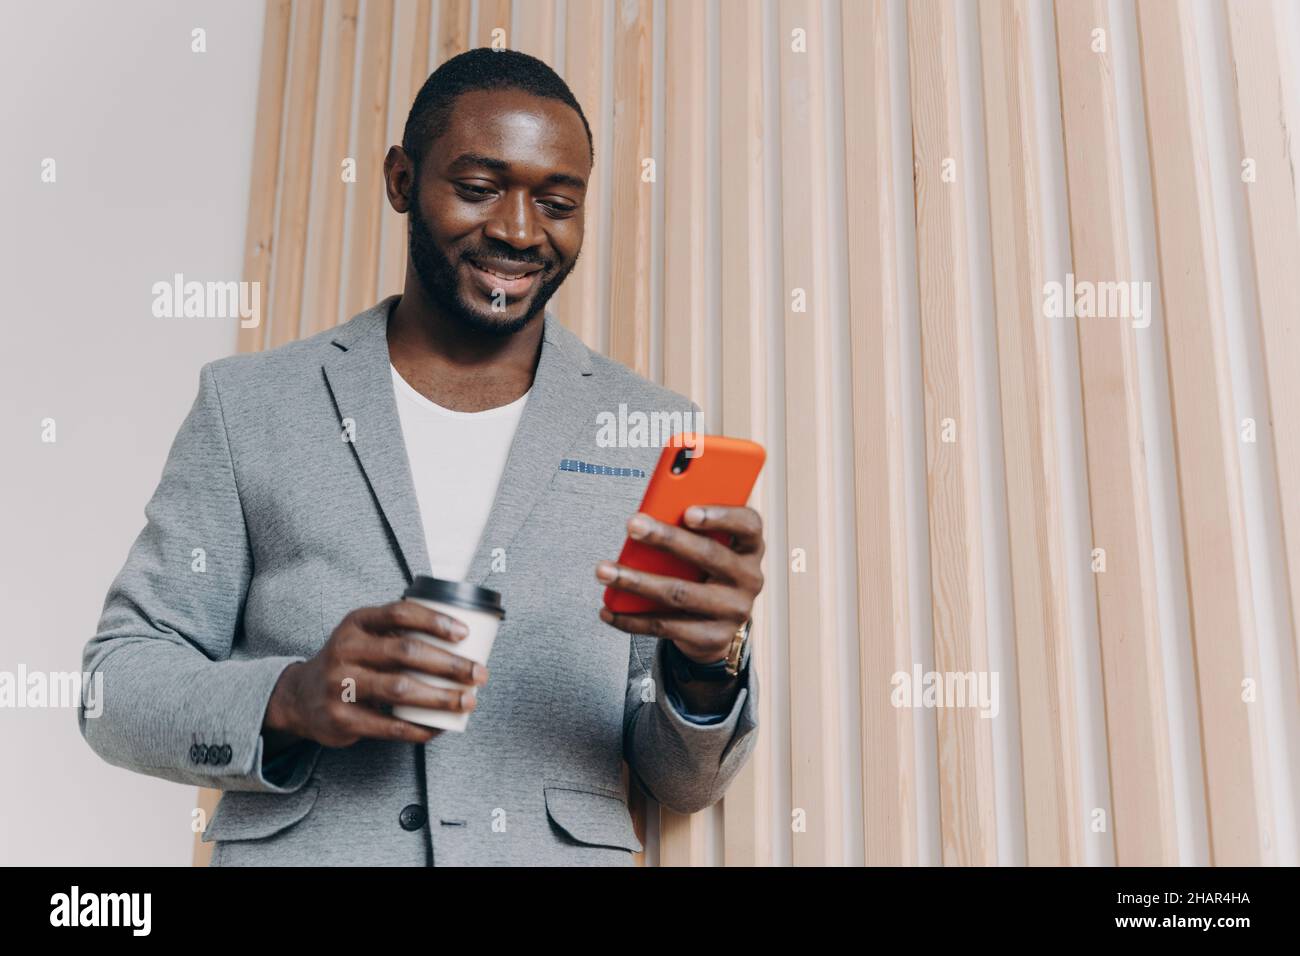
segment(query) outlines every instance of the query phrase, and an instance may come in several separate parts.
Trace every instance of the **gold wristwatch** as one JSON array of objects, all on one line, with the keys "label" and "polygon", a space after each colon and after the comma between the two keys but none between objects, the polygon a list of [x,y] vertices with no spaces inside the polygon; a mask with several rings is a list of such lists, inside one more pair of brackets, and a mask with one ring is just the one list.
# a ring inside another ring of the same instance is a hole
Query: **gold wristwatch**
[{"label": "gold wristwatch", "polygon": [[752,626],[752,618],[747,620],[734,634],[725,660],[726,672],[733,677],[738,676],[740,672],[747,663],[747,653],[749,642],[749,637]]},{"label": "gold wristwatch", "polygon": [[711,683],[728,682],[737,677],[747,668],[750,648],[749,636],[752,624],[751,618],[738,628],[733,635],[726,657],[720,660],[706,664],[695,662],[684,656],[671,641],[666,643],[667,661],[674,677],[679,683],[691,683],[698,682]]}]

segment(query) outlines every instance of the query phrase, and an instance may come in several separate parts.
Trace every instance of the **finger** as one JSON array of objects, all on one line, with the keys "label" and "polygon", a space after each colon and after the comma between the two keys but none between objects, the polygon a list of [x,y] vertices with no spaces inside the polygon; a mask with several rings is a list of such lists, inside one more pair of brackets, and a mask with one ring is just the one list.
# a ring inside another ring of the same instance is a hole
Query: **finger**
[{"label": "finger", "polygon": [[710,577],[733,583],[745,575],[745,569],[738,555],[728,547],[706,534],[685,529],[659,521],[639,511],[629,519],[627,528],[630,537],[680,558],[706,572]]},{"label": "finger", "polygon": [[387,671],[407,669],[435,675],[468,685],[480,685],[486,682],[489,672],[485,665],[437,646],[414,632],[397,633],[376,639],[360,631],[361,638],[347,648],[351,659],[377,670]]},{"label": "finger", "polygon": [[751,600],[740,588],[711,582],[697,583],[675,577],[652,574],[607,561],[601,561],[596,567],[597,578],[606,585],[654,600],[668,610],[684,612],[706,618],[743,622],[748,616]]},{"label": "finger", "polygon": [[672,640],[692,659],[703,663],[725,658],[734,630],[728,625],[720,627],[718,622],[689,616],[666,613],[660,614],[620,614],[601,607],[600,619],[621,631]]},{"label": "finger", "polygon": [[476,694],[472,688],[446,688],[432,686],[407,673],[369,671],[358,683],[359,698],[368,703],[379,703],[390,707],[402,705],[467,713],[476,708]]},{"label": "finger", "polygon": [[763,528],[761,516],[754,508],[717,505],[693,505],[686,510],[683,520],[687,528],[702,531],[722,531],[732,535],[735,543],[734,548],[737,554],[761,553],[763,546]]},{"label": "finger", "polygon": [[469,635],[469,628],[463,621],[414,601],[400,600],[383,605],[357,609],[350,615],[354,624],[371,633],[386,634],[401,631],[419,631],[448,641],[459,642]]},{"label": "finger", "polygon": [[426,743],[441,733],[440,729],[427,727],[408,721],[386,715],[363,705],[348,708],[343,721],[348,731],[365,738],[416,743]]}]

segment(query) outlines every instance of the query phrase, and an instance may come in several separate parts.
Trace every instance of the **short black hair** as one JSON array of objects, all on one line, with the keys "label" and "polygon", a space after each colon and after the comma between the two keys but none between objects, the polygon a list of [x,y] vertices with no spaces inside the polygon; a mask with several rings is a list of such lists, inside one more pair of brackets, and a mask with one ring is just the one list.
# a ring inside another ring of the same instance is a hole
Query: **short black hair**
[{"label": "short black hair", "polygon": [[445,61],[426,79],[413,103],[404,128],[402,148],[411,158],[417,169],[429,145],[447,130],[455,100],[463,93],[479,90],[516,89],[565,103],[577,112],[586,131],[591,161],[594,166],[594,143],[590,127],[580,105],[563,79],[543,60],[515,50],[481,47],[466,51]]}]

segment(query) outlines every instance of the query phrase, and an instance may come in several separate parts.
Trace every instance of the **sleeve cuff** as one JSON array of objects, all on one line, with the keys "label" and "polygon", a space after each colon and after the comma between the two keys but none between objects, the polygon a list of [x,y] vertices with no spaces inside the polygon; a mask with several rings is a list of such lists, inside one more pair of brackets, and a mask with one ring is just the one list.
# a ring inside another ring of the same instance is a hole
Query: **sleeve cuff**
[{"label": "sleeve cuff", "polygon": [[[299,657],[271,657],[242,662],[225,662],[221,674],[226,680],[227,694],[218,695],[227,713],[236,719],[207,722],[197,719],[191,729],[192,739],[198,742],[189,744],[189,759],[195,770],[211,779],[205,785],[224,790],[248,790],[277,793],[291,793],[302,787],[313,771],[322,748],[314,741],[304,740],[267,760],[262,728],[270,698],[284,669],[304,659]],[[203,758],[203,744],[210,755],[215,748],[224,751],[215,762]]]},{"label": "sleeve cuff", "polygon": [[668,701],[681,717],[688,721],[700,725],[709,725],[722,722],[726,719],[728,713],[707,713],[701,714],[690,711],[682,701],[675,688],[671,686],[667,690]]},{"label": "sleeve cuff", "polygon": [[730,708],[725,714],[709,715],[693,715],[686,710],[675,690],[666,659],[666,650],[671,641],[659,640],[652,664],[654,686],[664,691],[658,695],[657,706],[668,717],[670,724],[684,732],[729,733],[734,731],[749,695],[749,668],[742,673],[740,687]]}]

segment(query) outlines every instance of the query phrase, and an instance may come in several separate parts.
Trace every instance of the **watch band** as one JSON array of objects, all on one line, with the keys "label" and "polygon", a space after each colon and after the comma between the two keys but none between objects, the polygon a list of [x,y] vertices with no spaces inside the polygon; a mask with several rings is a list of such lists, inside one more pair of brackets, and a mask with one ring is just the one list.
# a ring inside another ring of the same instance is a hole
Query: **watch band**
[{"label": "watch band", "polygon": [[674,678],[681,682],[727,682],[737,677],[748,667],[749,651],[749,637],[752,621],[747,620],[735,633],[727,655],[724,659],[706,664],[693,661],[684,655],[670,641],[667,649]]}]

